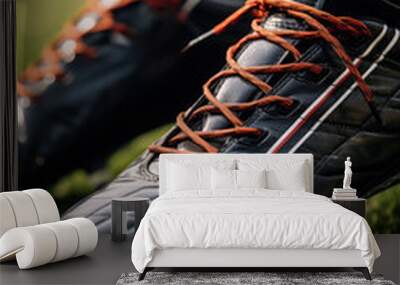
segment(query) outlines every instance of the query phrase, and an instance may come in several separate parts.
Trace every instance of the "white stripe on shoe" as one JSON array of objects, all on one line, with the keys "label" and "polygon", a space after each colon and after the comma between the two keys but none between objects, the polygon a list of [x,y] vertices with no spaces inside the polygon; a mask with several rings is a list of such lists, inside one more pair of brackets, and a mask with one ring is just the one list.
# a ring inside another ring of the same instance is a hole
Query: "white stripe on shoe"
[{"label": "white stripe on shoe", "polygon": [[[346,69],[314,102],[314,103],[310,105],[290,127],[286,131],[274,144],[267,153],[277,153],[297,132],[310,118],[329,98],[339,86],[347,80],[351,75],[350,71],[346,67]],[[362,63],[362,59],[369,55],[373,50],[376,47],[386,34],[388,30],[388,28],[385,24],[381,32],[360,57],[356,58],[352,63],[357,66]],[[293,148],[289,151],[293,152]],[[393,37],[396,38],[396,35]]]}]

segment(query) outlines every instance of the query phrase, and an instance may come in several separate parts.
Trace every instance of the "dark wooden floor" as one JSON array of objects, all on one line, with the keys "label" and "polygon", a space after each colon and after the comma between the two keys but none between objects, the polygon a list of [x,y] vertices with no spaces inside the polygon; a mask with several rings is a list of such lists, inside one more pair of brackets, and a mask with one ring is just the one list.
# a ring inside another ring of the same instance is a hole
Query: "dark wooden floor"
[{"label": "dark wooden floor", "polygon": [[[99,237],[99,243],[96,250],[87,256],[80,257],[28,270],[19,270],[15,262],[6,263],[0,265],[0,285],[27,284],[115,284],[119,277],[122,273],[134,271],[130,256],[131,239],[121,243],[113,243],[109,235],[103,235]],[[388,279],[400,284],[400,234],[396,235],[375,235],[382,252],[382,257],[376,261],[374,272],[382,274]]]}]

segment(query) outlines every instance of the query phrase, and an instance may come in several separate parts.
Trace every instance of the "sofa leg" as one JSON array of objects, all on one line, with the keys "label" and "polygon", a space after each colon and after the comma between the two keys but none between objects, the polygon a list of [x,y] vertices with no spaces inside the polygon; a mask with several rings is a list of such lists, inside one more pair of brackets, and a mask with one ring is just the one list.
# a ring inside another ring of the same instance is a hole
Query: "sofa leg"
[{"label": "sofa leg", "polygon": [[358,267],[353,269],[356,269],[354,270],[360,271],[362,272],[366,280],[372,280],[371,276],[367,267]]},{"label": "sofa leg", "polygon": [[143,272],[139,274],[138,281],[142,281],[145,277],[146,274],[148,270],[146,267]]}]

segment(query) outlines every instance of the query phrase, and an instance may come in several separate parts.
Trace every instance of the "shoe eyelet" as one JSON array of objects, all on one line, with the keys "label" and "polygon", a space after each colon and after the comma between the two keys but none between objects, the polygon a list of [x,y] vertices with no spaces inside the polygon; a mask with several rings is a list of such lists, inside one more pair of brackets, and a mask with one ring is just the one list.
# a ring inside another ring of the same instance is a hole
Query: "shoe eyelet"
[{"label": "shoe eyelet", "polygon": [[22,108],[22,109],[26,109],[30,107],[31,103],[31,99],[28,97],[19,97],[18,102],[18,106]]},{"label": "shoe eyelet", "polygon": [[69,63],[73,61],[76,55],[75,52],[77,45],[76,41],[71,39],[69,39],[64,41],[59,45],[58,49],[62,56],[64,62]]},{"label": "shoe eyelet", "polygon": [[238,139],[238,143],[245,146],[251,146],[259,143],[265,139],[269,134],[269,131],[259,128],[260,133],[258,134],[249,135]]},{"label": "shoe eyelet", "polygon": [[286,109],[286,113],[284,110],[284,116],[286,117],[290,117],[299,110],[301,105],[302,105],[300,100],[294,98],[290,98],[292,99],[292,104],[288,107],[283,107],[283,109]]},{"label": "shoe eyelet", "polygon": [[118,0],[100,0],[101,4],[105,7],[111,7],[115,5],[120,1]]},{"label": "shoe eyelet", "polygon": [[298,74],[296,77],[297,80],[309,83],[312,83],[317,85],[327,78],[330,73],[330,69],[325,65],[321,65],[322,70],[318,73],[316,73],[308,71],[303,71],[299,73]]},{"label": "shoe eyelet", "polygon": [[89,13],[85,15],[78,20],[75,25],[76,27],[79,31],[84,33],[89,31],[94,28],[100,19],[100,16],[96,13]]},{"label": "shoe eyelet", "polygon": [[285,106],[277,104],[274,107],[274,109],[264,109],[264,112],[269,116],[276,118],[277,116],[282,119],[288,118],[292,116],[299,109],[301,105],[300,101],[294,98],[289,97],[292,101],[293,103],[289,106]]},{"label": "shoe eyelet", "polygon": [[56,79],[54,75],[53,74],[49,74],[45,76],[40,80],[38,81],[23,81],[22,84],[31,92],[35,94],[40,94],[44,92],[47,88],[49,86],[54,83]]}]

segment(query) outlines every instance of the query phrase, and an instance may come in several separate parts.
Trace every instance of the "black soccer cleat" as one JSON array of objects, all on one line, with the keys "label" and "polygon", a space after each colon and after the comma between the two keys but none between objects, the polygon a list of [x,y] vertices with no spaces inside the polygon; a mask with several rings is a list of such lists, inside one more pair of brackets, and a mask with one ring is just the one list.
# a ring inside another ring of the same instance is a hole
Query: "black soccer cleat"
[{"label": "black soccer cleat", "polygon": [[[368,197],[398,182],[400,177],[400,82],[400,32],[387,24],[375,5],[377,1],[366,2],[367,9],[347,9],[350,1],[325,1],[249,0],[243,7],[206,35],[222,33],[224,29],[245,14],[253,13],[252,31],[227,50],[227,66],[205,83],[203,95],[189,110],[178,115],[176,126],[145,153],[107,187],[77,204],[67,212],[66,217],[84,216],[93,220],[100,230],[108,230],[110,222],[110,206],[112,197],[144,196],[154,198],[158,193],[158,154],[168,152],[179,153],[194,152],[247,153],[310,153],[314,154],[315,176],[314,190],[317,194],[330,195],[333,188],[342,184],[343,162],[347,156],[352,156],[354,173],[353,184],[361,197]],[[363,21],[348,17],[333,16],[330,12],[337,14],[348,12],[360,19],[373,9],[380,19]]]},{"label": "black soccer cleat", "polygon": [[223,61],[222,54],[236,36],[233,32],[243,34],[248,30],[234,29],[228,36],[217,42],[212,41],[184,54],[180,52],[190,40],[213,26],[243,4],[243,0],[218,0],[91,0],[76,19],[67,24],[57,40],[44,50],[42,58],[23,73],[18,83],[20,115],[20,142],[19,146],[20,162],[20,188],[47,187],[71,171],[80,168],[92,171],[102,166],[105,160],[113,151],[139,134],[173,120],[175,113],[190,104],[203,81],[219,68]]}]

